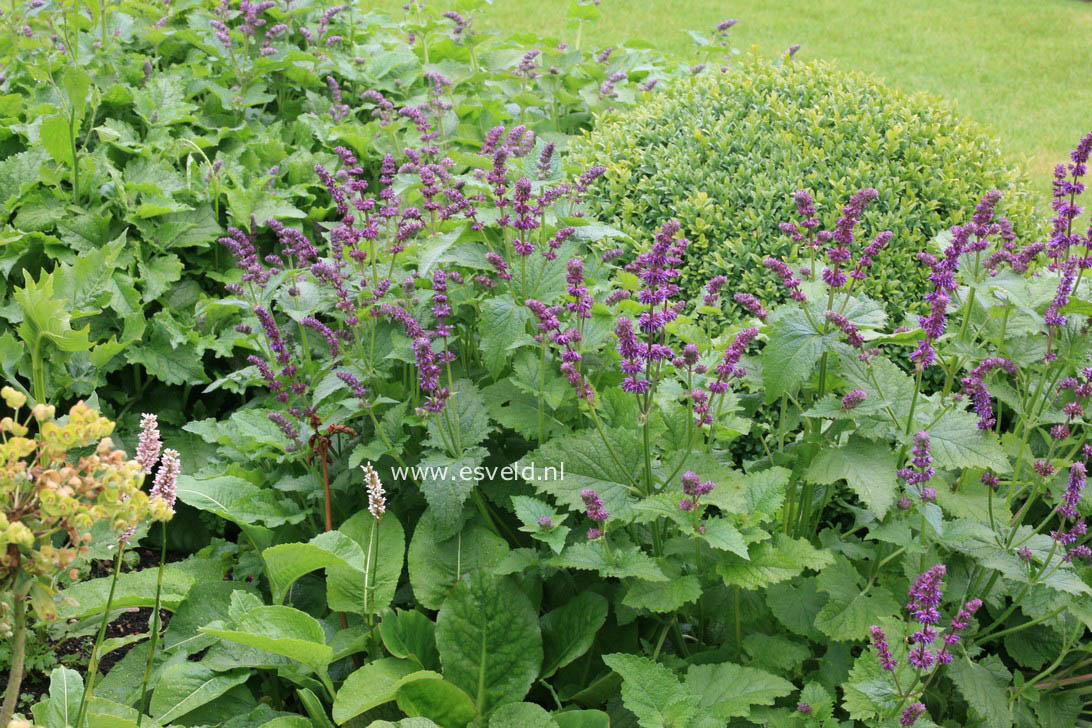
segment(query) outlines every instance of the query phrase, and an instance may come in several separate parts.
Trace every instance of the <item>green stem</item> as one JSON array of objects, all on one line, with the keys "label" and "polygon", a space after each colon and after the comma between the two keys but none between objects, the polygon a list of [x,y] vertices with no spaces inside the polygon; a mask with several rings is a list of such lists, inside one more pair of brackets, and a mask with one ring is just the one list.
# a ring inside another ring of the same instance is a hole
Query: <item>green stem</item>
[{"label": "green stem", "polygon": [[14,631],[10,667],[3,703],[0,709],[0,725],[6,726],[14,715],[23,677],[25,661],[26,629],[26,607],[24,598],[17,595],[13,598],[14,624]]},{"label": "green stem", "polygon": [[160,613],[162,590],[162,586],[166,555],[167,533],[167,521],[161,523],[161,559],[157,577],[156,593],[152,618],[151,641],[151,646],[142,682],[140,697],[143,707],[140,713],[148,715],[150,708],[150,695],[146,693],[154,662],[159,635],[160,625]]},{"label": "green stem", "polygon": [[85,685],[78,712],[75,725],[80,726],[82,722],[87,706],[92,694],[94,682],[97,676],[100,655],[99,650],[104,639],[116,587],[121,570],[125,546],[124,542],[119,542],[118,553],[115,560],[113,576],[101,624],[91,651],[85,678]]}]

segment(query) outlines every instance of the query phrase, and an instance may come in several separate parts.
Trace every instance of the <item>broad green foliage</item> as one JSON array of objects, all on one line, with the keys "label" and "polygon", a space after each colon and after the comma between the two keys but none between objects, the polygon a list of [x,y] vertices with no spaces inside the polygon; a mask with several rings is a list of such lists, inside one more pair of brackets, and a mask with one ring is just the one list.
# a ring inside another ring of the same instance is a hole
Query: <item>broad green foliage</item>
[{"label": "broad green foliage", "polygon": [[[913,258],[938,231],[967,219],[984,193],[995,188],[1005,191],[1005,210],[1020,233],[1034,237],[1031,193],[999,151],[997,142],[971,123],[960,119],[949,104],[923,95],[907,96],[859,75],[840,72],[823,63],[790,62],[776,67],[752,60],[721,74],[710,69],[653,102],[611,115],[576,145],[573,160],[577,165],[605,164],[608,184],[594,191],[592,208],[644,246],[667,215],[678,217],[697,254],[686,266],[685,286],[692,295],[714,274],[727,275],[729,293],[742,291],[775,301],[779,296],[775,278],[760,266],[766,255],[803,263],[807,256],[777,225],[796,218],[791,194],[799,188],[813,192],[823,224],[831,227],[846,199],[861,188],[874,187],[881,196],[867,218],[872,233],[890,229],[895,237],[881,256],[883,263],[863,283],[863,290],[897,314],[918,304],[927,289],[925,269]],[[733,305],[730,315],[736,319],[744,313]]]},{"label": "broad green foliage", "polygon": [[[54,667],[47,694],[22,716],[46,728],[369,728],[658,728],[1080,725],[1086,716],[1092,606],[1085,408],[1092,406],[1091,286],[1082,257],[1092,246],[1073,210],[1092,136],[1063,170],[1051,242],[1036,247],[1021,194],[991,144],[941,106],[787,58],[717,71],[729,49],[730,21],[696,37],[711,65],[697,78],[644,46],[580,50],[582,27],[610,9],[573,0],[565,40],[476,34],[472,21],[483,0],[454,0],[451,14],[413,1],[400,21],[350,6],[175,3],[162,7],[92,2],[85,7],[28,4],[4,17],[0,152],[0,273],[10,284],[0,300],[0,366],[13,381],[5,403],[84,394],[119,412],[117,438],[140,457],[130,422],[154,410],[181,462],[172,529],[134,530],[129,544],[169,555],[163,568],[143,568],[115,544],[140,519],[139,462],[120,476],[109,468],[127,460],[112,442],[64,467],[61,456],[101,437],[79,408],[63,422],[38,403],[28,418],[1,420],[0,634],[39,632],[58,642],[97,633],[94,659]],[[779,231],[799,187],[814,189],[822,232],[811,249]],[[157,608],[171,616],[103,640],[112,619]],[[758,294],[745,325],[726,323],[724,302],[740,291]],[[570,136],[608,119],[582,143],[571,175]],[[903,317],[928,284],[930,316]],[[884,225],[895,234],[879,255],[864,252]],[[727,286],[693,295],[711,272],[727,273]],[[89,565],[120,553],[116,580]],[[163,490],[166,453],[146,479]],[[759,269],[754,256],[800,251]],[[78,495],[99,495],[94,509],[72,510]],[[17,639],[0,657],[18,665]]]}]

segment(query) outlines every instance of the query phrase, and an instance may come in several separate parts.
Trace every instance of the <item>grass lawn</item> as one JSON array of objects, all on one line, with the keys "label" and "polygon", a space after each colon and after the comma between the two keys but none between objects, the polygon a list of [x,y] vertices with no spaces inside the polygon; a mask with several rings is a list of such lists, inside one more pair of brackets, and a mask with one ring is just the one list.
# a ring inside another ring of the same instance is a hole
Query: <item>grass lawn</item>
[{"label": "grass lawn", "polygon": [[[734,16],[741,21],[732,31],[736,47],[745,50],[756,45],[760,53],[774,55],[794,43],[803,44],[797,58],[831,60],[843,69],[866,71],[905,91],[925,90],[956,102],[962,112],[995,130],[1012,156],[1026,165],[1038,189],[1047,197],[1053,165],[1066,158],[1082,134],[1092,128],[1092,2],[1083,0],[774,0],[602,0],[602,18],[584,29],[585,45],[604,46],[635,38],[649,40],[665,50],[690,57],[696,50],[685,30],[709,31],[720,20]],[[483,27],[534,31],[571,40],[575,32],[564,26],[568,0],[495,0],[478,21]],[[400,12],[401,0],[364,0],[364,5]],[[445,0],[431,0],[435,8],[448,9]]]}]

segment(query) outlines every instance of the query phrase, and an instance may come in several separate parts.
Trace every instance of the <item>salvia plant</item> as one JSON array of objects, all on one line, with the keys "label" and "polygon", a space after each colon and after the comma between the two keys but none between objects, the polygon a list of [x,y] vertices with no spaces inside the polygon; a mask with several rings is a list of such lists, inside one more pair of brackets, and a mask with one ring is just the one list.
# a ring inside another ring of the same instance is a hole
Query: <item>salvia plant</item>
[{"label": "salvia plant", "polygon": [[[0,366],[16,384],[1,393],[13,414],[1,421],[0,617],[16,648],[0,726],[16,714],[27,621],[43,623],[55,641],[93,636],[86,670],[54,669],[47,694],[15,718],[15,728],[116,726],[552,728],[771,726],[1073,726],[1088,720],[1091,704],[1092,552],[1087,531],[1085,412],[1092,389],[1089,281],[1092,240],[1080,207],[1092,134],[1057,171],[1047,239],[1003,217],[1003,193],[989,192],[913,257],[927,292],[910,315],[868,297],[906,240],[865,223],[888,190],[853,189],[833,208],[826,195],[802,188],[785,197],[794,219],[761,221],[776,254],[756,262],[748,289],[723,273],[693,285],[706,253],[668,208],[649,235],[634,238],[586,216],[583,204],[608,188],[602,164],[567,170],[567,142],[601,110],[631,106],[693,70],[640,48],[581,48],[599,3],[572,2],[564,40],[480,34],[473,0],[443,13],[413,1],[400,23],[348,6],[244,2],[28,6],[11,11],[0,109],[13,120],[0,171],[9,219],[2,271],[17,277],[0,342]],[[99,391],[130,433],[132,460],[109,440],[113,423],[82,402],[60,420],[46,403]],[[726,64],[732,20],[705,39],[709,64]],[[147,609],[147,627],[107,637],[118,610]],[[123,559],[147,537],[155,567],[130,570]],[[107,576],[83,579],[88,560],[113,561]],[[167,558],[170,546],[203,531],[199,544]]]},{"label": "salvia plant", "polygon": [[[883,263],[890,233],[862,230],[859,221],[878,193],[866,188],[850,198],[828,229],[806,190],[794,195],[801,217],[782,228],[800,239],[795,258],[764,261],[785,295],[766,301],[714,279],[691,301],[676,283],[690,248],[672,219],[640,249],[587,254],[587,242],[611,231],[580,216],[578,199],[600,170],[564,182],[542,162],[547,147],[522,127],[487,133],[478,172],[460,173],[445,155],[432,110],[414,109],[423,145],[386,158],[371,178],[351,150],[337,149],[338,165],[315,169],[338,213],[319,238],[273,219],[229,231],[222,241],[239,265],[227,299],[253,352],[233,383],[258,391],[254,404],[221,422],[196,422],[186,428],[218,449],[194,475],[180,477],[179,500],[233,522],[247,539],[233,547],[246,580],[218,586],[213,620],[176,603],[196,644],[176,633],[166,649],[200,658],[183,664],[155,657],[147,713],[161,722],[182,716],[170,696],[194,679],[216,680],[226,694],[244,675],[293,685],[272,707],[334,722],[404,716],[448,723],[599,725],[628,711],[641,725],[810,724],[1066,724],[1083,712],[1089,605],[1083,409],[1091,375],[1080,273],[1090,238],[1073,230],[1091,136],[1058,173],[1054,233],[1049,241],[1022,243],[988,193],[968,222],[942,234],[919,257],[933,287],[923,315],[889,323],[883,306],[861,294],[860,282]],[[775,412],[758,458],[736,447],[760,406]],[[752,317],[725,330],[717,312],[733,304]]]}]

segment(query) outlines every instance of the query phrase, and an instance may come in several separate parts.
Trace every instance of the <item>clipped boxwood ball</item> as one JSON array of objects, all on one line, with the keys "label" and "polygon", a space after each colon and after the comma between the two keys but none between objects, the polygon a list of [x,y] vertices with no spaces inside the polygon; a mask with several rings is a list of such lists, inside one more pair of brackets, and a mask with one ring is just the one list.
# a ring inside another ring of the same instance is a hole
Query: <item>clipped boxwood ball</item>
[{"label": "clipped boxwood ball", "polygon": [[798,221],[792,193],[801,188],[813,193],[823,228],[831,228],[853,192],[874,186],[880,196],[870,204],[857,234],[858,249],[884,229],[895,234],[866,279],[865,293],[886,304],[892,314],[918,307],[928,289],[925,267],[913,258],[940,232],[969,219],[982,196],[993,188],[1004,192],[998,211],[1011,219],[1019,236],[1034,236],[1033,199],[1024,180],[1002,154],[997,141],[978,126],[960,119],[950,105],[924,94],[906,95],[859,74],[840,72],[825,64],[790,62],[779,66],[752,61],[724,72],[710,72],[678,82],[643,105],[603,116],[594,130],[574,142],[572,160],[581,169],[598,163],[607,167],[606,181],[593,186],[586,198],[588,212],[622,229],[644,247],[665,220],[676,216],[691,241],[682,281],[691,296],[713,275],[725,274],[728,308],[733,292],[750,292],[770,303],[784,299],[777,278],[760,264],[766,255],[796,261],[795,243],[777,227],[784,221]]}]

